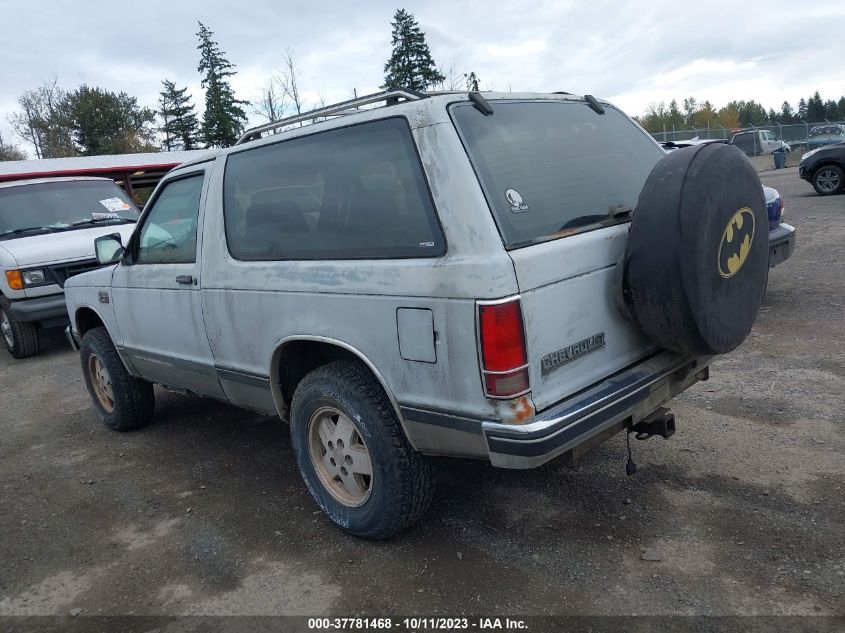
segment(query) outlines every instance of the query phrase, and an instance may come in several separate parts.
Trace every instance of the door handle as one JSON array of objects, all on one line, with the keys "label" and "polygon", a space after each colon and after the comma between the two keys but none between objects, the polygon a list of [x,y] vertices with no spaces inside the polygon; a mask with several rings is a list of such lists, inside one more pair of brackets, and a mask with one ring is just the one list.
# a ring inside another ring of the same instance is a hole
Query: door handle
[{"label": "door handle", "polygon": [[196,281],[192,275],[179,275],[176,277],[176,281],[178,284],[191,285],[196,283]]}]

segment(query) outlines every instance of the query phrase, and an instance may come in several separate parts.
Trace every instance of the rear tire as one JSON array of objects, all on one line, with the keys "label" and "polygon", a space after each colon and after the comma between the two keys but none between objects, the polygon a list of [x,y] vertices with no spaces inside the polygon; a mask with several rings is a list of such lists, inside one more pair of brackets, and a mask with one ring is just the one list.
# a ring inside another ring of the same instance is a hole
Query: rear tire
[{"label": "rear tire", "polygon": [[434,493],[434,476],[430,460],[411,447],[382,387],[361,363],[354,361],[337,361],[321,367],[306,375],[296,389],[291,406],[291,437],[300,471],[313,498],[330,519],[347,532],[366,539],[386,539],[415,523],[430,506]]},{"label": "rear tire", "polygon": [[812,178],[812,184],[814,188],[819,195],[832,195],[842,191],[845,186],[845,173],[842,168],[835,165],[824,165],[817,169]]},{"label": "rear tire", "polygon": [[80,351],[83,375],[95,408],[106,426],[117,431],[129,431],[140,427],[152,418],[155,403],[152,383],[132,377],[125,368],[105,328],[97,327],[86,332],[82,339]]},{"label": "rear tire", "polygon": [[35,324],[18,320],[11,311],[11,303],[5,296],[0,296],[0,335],[7,349],[14,358],[21,359],[36,355],[39,350],[38,330]]}]

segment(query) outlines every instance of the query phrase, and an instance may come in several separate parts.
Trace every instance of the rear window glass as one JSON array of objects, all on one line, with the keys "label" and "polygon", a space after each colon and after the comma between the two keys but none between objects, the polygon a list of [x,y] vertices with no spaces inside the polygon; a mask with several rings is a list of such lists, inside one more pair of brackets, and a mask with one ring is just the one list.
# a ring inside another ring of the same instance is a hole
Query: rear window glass
[{"label": "rear window glass", "polygon": [[440,256],[446,248],[405,119],[392,118],[310,135],[229,155],[224,180],[224,212],[227,241],[232,257],[245,260],[407,258]]},{"label": "rear window glass", "polygon": [[599,115],[583,102],[507,102],[493,101],[493,115],[486,116],[469,103],[452,105],[452,115],[507,246],[516,247],[613,223],[610,211],[635,207],[640,191],[650,171],[664,154],[645,134],[616,109],[605,106],[605,115]]}]

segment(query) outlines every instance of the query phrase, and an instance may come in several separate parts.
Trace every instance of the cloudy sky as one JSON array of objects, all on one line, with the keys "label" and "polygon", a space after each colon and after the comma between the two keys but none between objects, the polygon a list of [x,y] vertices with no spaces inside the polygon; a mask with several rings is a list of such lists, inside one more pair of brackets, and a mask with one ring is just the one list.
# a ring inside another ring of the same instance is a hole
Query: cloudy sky
[{"label": "cloudy sky", "polygon": [[777,110],[785,99],[794,105],[817,88],[825,99],[845,95],[845,0],[743,2],[715,0],[693,3],[662,0],[611,1],[439,0],[406,2],[369,0],[355,2],[244,0],[179,0],[126,3],[91,0],[0,0],[0,130],[10,133],[8,118],[20,93],[56,76],[61,86],[69,89],[84,83],[135,95],[143,105],[155,106],[162,78],[190,87],[201,110],[196,44],[197,19],[209,26],[239,72],[234,83],[239,98],[255,99],[265,81],[281,66],[281,51],[291,48],[301,73],[300,84],[310,102],[336,100],[378,89],[390,48],[390,18],[399,5],[414,13],[426,34],[437,64],[457,72],[476,71],[483,89],[588,93],[608,98],[631,114],[641,114],[649,103],[691,96],[720,105],[731,99],[754,99]]}]

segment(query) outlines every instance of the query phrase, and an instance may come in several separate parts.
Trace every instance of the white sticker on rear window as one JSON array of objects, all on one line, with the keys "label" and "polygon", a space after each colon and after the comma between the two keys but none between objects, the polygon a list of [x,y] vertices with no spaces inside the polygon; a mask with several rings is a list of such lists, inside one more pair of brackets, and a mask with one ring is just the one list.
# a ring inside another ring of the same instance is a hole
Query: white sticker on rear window
[{"label": "white sticker on rear window", "polygon": [[529,211],[529,205],[525,203],[520,193],[514,189],[510,188],[505,191],[505,195],[510,205],[510,211],[513,213],[523,213]]},{"label": "white sticker on rear window", "polygon": [[116,212],[130,209],[130,205],[119,197],[113,197],[98,201],[99,203],[109,211],[117,213]]}]

